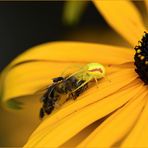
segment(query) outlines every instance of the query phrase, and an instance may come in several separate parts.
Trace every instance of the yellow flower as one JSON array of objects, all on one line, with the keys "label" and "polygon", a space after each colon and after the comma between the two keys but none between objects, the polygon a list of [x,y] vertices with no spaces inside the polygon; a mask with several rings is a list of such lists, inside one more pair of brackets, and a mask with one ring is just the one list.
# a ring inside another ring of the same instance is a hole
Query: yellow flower
[{"label": "yellow flower", "polygon": [[[136,7],[132,2],[124,0],[112,1],[102,1],[94,0],[94,2],[96,6],[105,19],[111,27],[115,30],[129,42],[133,47],[137,44],[137,40],[140,39],[142,34],[141,34],[145,28],[143,24],[143,21],[142,14],[139,13]],[[147,16],[145,16],[144,20],[147,21]],[[146,3],[147,0],[145,0]],[[139,4],[142,5],[142,3]]]},{"label": "yellow flower", "polygon": [[[3,105],[12,105],[17,106],[15,99],[23,99],[19,96],[29,96],[34,94],[38,90],[44,86],[50,84],[52,78],[59,76],[64,69],[70,65],[81,65],[92,62],[97,62],[103,64],[105,67],[107,72],[106,77],[110,80],[103,79],[99,81],[99,89],[95,85],[86,91],[75,101],[71,100],[62,105],[60,108],[47,117],[43,121],[33,133],[24,147],[96,147],[109,147],[113,146],[130,147],[148,147],[147,137],[148,135],[147,120],[148,116],[147,91],[147,87],[139,77],[135,71],[134,60],[134,51],[128,48],[111,46],[98,44],[71,42],[58,42],[56,43],[51,43],[38,46],[31,49],[26,52],[13,61],[4,71],[1,76],[1,81],[0,86]],[[131,43],[132,47],[136,45],[137,41],[141,38],[142,33],[146,30],[143,24],[139,13],[134,5],[129,1],[111,1],[95,1],[96,6],[98,7],[102,14],[113,28]],[[39,101],[34,101],[40,98],[36,97],[31,101],[37,111],[39,111]],[[148,43],[147,39],[144,43]],[[145,70],[143,74],[147,74]],[[25,97],[30,99],[32,97]],[[142,51],[144,54],[146,51]]]}]

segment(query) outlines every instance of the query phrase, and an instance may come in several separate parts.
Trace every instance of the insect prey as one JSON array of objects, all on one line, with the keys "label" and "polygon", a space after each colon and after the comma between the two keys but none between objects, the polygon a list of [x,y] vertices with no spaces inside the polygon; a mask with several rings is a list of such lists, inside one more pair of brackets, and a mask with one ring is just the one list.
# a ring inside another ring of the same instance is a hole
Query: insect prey
[{"label": "insect prey", "polygon": [[[40,110],[40,118],[42,118],[46,115],[45,114],[49,115],[54,109],[54,108],[59,106],[59,104],[62,104],[68,100],[71,99],[75,100],[76,98],[88,88],[88,83],[93,80],[95,80],[97,84],[99,78],[100,79],[103,78],[105,75],[105,70],[104,66],[98,63],[90,63],[82,67],[77,71],[70,75],[63,77],[59,76],[61,77],[52,78],[53,82],[47,89],[47,90],[42,97],[42,106]],[[58,103],[61,102],[63,103]]]}]

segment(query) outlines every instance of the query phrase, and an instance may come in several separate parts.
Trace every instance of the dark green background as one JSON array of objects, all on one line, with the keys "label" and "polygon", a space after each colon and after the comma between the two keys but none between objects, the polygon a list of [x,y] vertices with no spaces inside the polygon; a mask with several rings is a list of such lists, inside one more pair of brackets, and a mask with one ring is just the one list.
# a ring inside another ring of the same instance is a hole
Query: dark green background
[{"label": "dark green background", "polygon": [[65,26],[62,21],[62,17],[64,2],[59,2],[0,2],[0,60],[1,58],[0,67],[0,71],[14,58],[19,54],[28,48],[41,43],[53,41],[66,40],[75,40],[95,42],[95,40],[91,39],[86,39],[74,37],[70,37],[70,33],[76,32],[80,30],[87,30],[87,27],[101,26],[106,27],[103,19],[97,11],[94,5],[90,1],[87,6],[78,25],[74,26]]}]

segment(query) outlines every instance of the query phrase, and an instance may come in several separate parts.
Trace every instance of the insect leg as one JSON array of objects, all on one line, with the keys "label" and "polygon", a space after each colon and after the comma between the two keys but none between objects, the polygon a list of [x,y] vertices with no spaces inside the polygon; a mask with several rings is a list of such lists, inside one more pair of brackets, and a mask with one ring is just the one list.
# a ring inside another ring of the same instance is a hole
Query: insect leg
[{"label": "insect leg", "polygon": [[54,107],[59,108],[61,106],[56,102],[55,101]]},{"label": "insect leg", "polygon": [[44,111],[42,107],[40,110],[40,115],[39,113],[40,118],[43,118],[44,116]]},{"label": "insect leg", "polygon": [[56,86],[56,84],[52,85],[48,88],[48,97],[54,97],[52,96],[51,95],[51,94],[55,88]]},{"label": "insect leg", "polygon": [[77,97],[77,95],[73,92],[72,91],[69,95],[69,96],[67,100],[69,100],[71,98],[75,100]]}]

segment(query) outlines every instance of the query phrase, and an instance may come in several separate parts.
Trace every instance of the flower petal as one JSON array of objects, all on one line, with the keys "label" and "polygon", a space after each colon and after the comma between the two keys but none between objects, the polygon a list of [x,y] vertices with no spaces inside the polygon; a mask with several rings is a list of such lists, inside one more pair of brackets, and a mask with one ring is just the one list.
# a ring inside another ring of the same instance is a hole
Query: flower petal
[{"label": "flower petal", "polygon": [[33,130],[35,130],[41,121],[39,118],[39,113],[40,105],[37,97],[35,96],[29,96],[25,97],[21,97],[21,101],[25,101],[25,103],[22,109],[18,111],[18,110],[9,111],[7,110],[2,110],[2,107],[0,110],[0,132],[1,142],[0,147],[22,147],[26,142]]},{"label": "flower petal", "polygon": [[146,30],[142,21],[142,18],[137,9],[134,5],[133,2],[124,0],[112,1],[105,1],[93,0],[96,6],[101,13],[109,24],[112,27],[121,35],[134,47],[137,43],[137,42],[141,37],[144,31]]},{"label": "flower petal", "polygon": [[[59,146],[68,140],[83,129],[93,122],[105,116],[118,108],[127,102],[135,93],[129,89],[128,89],[123,90],[123,91],[113,95],[114,96],[108,96],[108,98],[96,102],[92,102],[95,98],[99,100],[101,100],[98,98],[102,96],[98,94],[100,93],[95,93],[97,94],[96,96],[92,93],[88,96],[83,99],[82,98],[76,101],[69,105],[69,104],[62,107],[64,112],[64,109],[67,110],[67,114],[64,118],[63,114],[62,109],[58,112],[54,114],[50,117],[45,120],[44,121],[38,128],[31,137],[27,144],[26,143],[26,147],[41,146],[46,146],[44,145],[52,146],[54,147]],[[85,104],[87,102],[87,106],[84,106],[79,109],[78,106],[82,104],[82,100]],[[75,110],[73,110],[73,114],[72,112],[71,114],[70,107],[75,106]],[[126,94],[130,96],[129,98],[124,96],[123,94]],[[139,91],[139,86],[138,89],[134,89],[135,91]],[[92,103],[89,103],[88,104],[88,100],[90,102],[90,99]],[[52,136],[52,141],[48,141],[50,140]],[[138,86],[141,85],[138,82]],[[62,130],[66,128],[66,131]],[[80,121],[78,122],[73,122],[75,121]],[[57,134],[58,132],[58,136],[57,138]],[[102,90],[103,91],[98,91],[100,92],[104,91]],[[119,99],[114,99],[117,98]]]},{"label": "flower petal", "polygon": [[46,85],[49,85],[51,81],[51,78],[58,76],[64,71],[64,69],[70,65],[78,64],[78,65],[90,62],[98,62],[104,64],[120,64],[125,62],[132,61],[132,57],[135,51],[126,48],[122,48],[104,45],[91,44],[87,43],[65,42],[60,42],[58,43],[50,43],[38,46],[31,49],[26,52],[14,60],[4,71],[1,76],[0,90],[2,94],[2,101],[4,102],[16,97],[33,94],[39,89]]},{"label": "flower petal", "polygon": [[[147,102],[143,111],[141,115],[140,116],[140,117],[135,126],[128,136],[126,138],[122,145],[122,147],[148,147],[148,143],[147,139],[148,133],[147,123],[148,119],[148,102]],[[148,94],[145,98],[146,102],[147,100]]]},{"label": "flower petal", "polygon": [[[109,64],[107,63],[114,64],[119,64],[130,61],[133,61],[134,50],[129,50],[131,49],[121,47],[105,45],[101,44],[88,43],[74,42],[55,42],[53,43],[49,43],[37,46],[32,48],[21,55],[12,62],[9,66],[11,66],[25,61],[32,60],[43,60],[51,62],[67,62],[82,63],[95,62],[99,62],[103,64]],[[116,60],[115,58],[116,56]]]},{"label": "flower petal", "polygon": [[90,133],[97,127],[109,116],[110,116],[110,114],[102,118],[91,124],[82,130],[77,134],[60,146],[60,148],[69,148],[67,147],[71,148],[74,148],[75,147],[82,141],[86,138],[87,138]]},{"label": "flower petal", "polygon": [[[111,147],[115,145],[118,147],[116,144],[123,138],[125,137],[134,125],[141,112],[146,101],[144,98],[147,94],[147,93],[146,89],[144,93],[143,93],[143,89],[140,91],[139,91],[137,96],[134,96],[132,100],[128,103],[123,108],[118,110],[117,112],[112,115],[96,129],[94,131],[84,142],[79,145],[79,147],[96,147],[94,146],[101,147]],[[143,94],[141,95],[142,92]],[[130,116],[128,115],[131,114]]]}]

